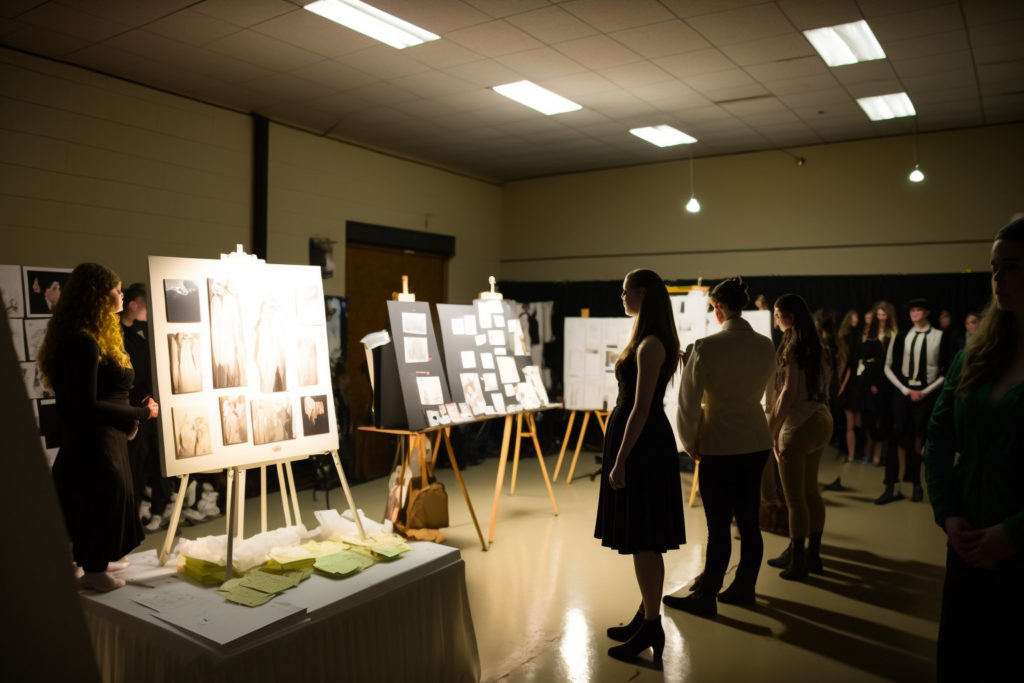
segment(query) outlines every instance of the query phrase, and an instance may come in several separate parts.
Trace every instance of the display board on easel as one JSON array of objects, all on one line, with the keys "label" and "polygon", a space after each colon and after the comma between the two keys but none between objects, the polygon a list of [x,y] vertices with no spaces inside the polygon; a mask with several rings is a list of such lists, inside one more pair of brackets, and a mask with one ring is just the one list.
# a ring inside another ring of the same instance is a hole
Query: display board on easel
[{"label": "display board on easel", "polygon": [[565,406],[566,410],[599,411],[611,410],[615,403],[618,389],[614,373],[615,362],[628,342],[634,320],[628,317],[614,318],[594,318],[566,317],[564,329],[564,375],[563,379]]},{"label": "display board on easel", "polygon": [[301,458],[338,449],[337,424],[330,373],[323,291],[319,267],[270,264],[239,251],[216,260],[150,256],[149,262],[152,338],[156,397],[161,406],[161,447],[163,474],[171,476]]}]

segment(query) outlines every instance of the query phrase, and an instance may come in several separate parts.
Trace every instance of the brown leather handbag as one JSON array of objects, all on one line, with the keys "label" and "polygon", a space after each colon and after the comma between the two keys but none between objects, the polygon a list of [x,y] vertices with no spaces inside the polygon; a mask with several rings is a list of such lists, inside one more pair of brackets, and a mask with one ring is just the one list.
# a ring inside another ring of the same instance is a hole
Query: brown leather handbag
[{"label": "brown leather handbag", "polygon": [[449,522],[447,493],[443,484],[436,481],[432,481],[428,474],[429,466],[424,463],[424,454],[418,452],[420,468],[419,488],[415,486],[417,480],[413,480],[406,510],[406,526],[410,529],[439,529],[448,526]]}]

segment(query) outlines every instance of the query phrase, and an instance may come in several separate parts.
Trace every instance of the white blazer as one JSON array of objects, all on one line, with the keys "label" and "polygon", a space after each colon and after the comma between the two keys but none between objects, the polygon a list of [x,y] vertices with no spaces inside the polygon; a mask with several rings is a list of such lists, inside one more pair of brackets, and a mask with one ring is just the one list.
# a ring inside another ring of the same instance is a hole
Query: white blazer
[{"label": "white blazer", "polygon": [[721,331],[697,341],[683,369],[679,391],[677,426],[686,452],[692,455],[706,456],[746,454],[771,449],[772,442],[767,419],[761,402],[768,384],[775,372],[775,349],[771,340],[753,330],[748,322],[739,317],[725,320]]}]

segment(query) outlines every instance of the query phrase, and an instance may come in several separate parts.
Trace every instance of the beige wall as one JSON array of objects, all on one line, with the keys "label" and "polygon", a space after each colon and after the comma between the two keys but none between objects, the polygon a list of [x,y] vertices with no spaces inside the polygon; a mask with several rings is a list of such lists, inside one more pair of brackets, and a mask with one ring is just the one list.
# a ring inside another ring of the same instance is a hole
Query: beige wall
[{"label": "beige wall", "polygon": [[[897,137],[792,149],[807,162],[799,168],[784,152],[766,152],[695,160],[694,178],[703,211],[695,216],[682,210],[690,193],[687,161],[514,182],[505,187],[501,275],[508,280],[556,280],[617,279],[633,267],[652,267],[668,279],[704,277],[715,278],[733,274],[854,274],[957,271],[987,269],[990,236],[1015,212],[1024,211],[1024,187],[1019,169],[1024,153],[1024,123],[919,136],[920,160],[927,179],[915,186],[905,178],[913,165],[912,137]],[[978,244],[935,245],[948,240],[979,240]]]},{"label": "beige wall", "polygon": [[250,242],[251,124],[246,116],[73,67],[0,49],[0,262],[27,265],[69,267],[83,261],[97,261],[112,267],[127,282],[146,279],[148,254],[207,258]]},{"label": "beige wall", "polygon": [[[62,64],[0,48],[0,263],[68,267],[90,259],[113,267],[125,282],[147,278],[146,255],[215,258],[238,243],[251,250],[252,122],[248,116]],[[344,294],[344,225],[351,220],[456,236],[456,253],[449,266],[449,298],[465,302],[486,286],[487,275],[499,275],[501,187],[272,124],[270,132],[268,260],[278,263],[308,264],[308,237],[327,236],[337,240],[335,277],[324,282],[327,293]]]},{"label": "beige wall", "polygon": [[[338,242],[335,249],[336,275],[323,283],[328,294],[344,295],[345,224],[347,220],[454,236],[456,253],[449,263],[449,301],[465,303],[486,287],[488,275],[499,275],[501,187],[272,124],[270,137],[269,222],[268,259],[280,263],[308,263],[308,237],[328,237]],[[394,289],[400,289],[400,272],[381,275],[395,279]]]}]

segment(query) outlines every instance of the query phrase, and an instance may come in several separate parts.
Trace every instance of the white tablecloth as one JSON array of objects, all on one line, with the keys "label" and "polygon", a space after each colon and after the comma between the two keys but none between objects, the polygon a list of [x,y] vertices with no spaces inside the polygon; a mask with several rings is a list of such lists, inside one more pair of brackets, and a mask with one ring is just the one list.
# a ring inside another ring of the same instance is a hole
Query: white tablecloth
[{"label": "white tablecloth", "polygon": [[[349,578],[332,579],[316,575],[277,598],[307,609],[308,618],[230,647],[220,647],[156,619],[153,611],[131,600],[142,592],[161,589],[130,585],[107,594],[83,594],[82,605],[104,681],[134,683],[239,681],[244,683],[326,681],[479,681],[479,658],[465,581],[464,564],[457,549],[429,543],[412,543],[413,550],[393,562],[377,564]],[[212,589],[189,584],[189,588],[214,600],[222,600]]]}]

